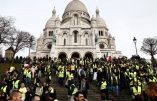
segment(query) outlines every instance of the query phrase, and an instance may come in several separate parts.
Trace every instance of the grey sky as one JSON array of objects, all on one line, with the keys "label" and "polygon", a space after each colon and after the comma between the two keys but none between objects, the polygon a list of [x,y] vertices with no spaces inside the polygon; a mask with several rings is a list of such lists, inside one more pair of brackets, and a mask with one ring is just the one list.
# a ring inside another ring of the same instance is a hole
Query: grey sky
[{"label": "grey sky", "polygon": [[[90,15],[95,15],[95,11],[96,7],[98,7],[100,11],[100,15],[105,21],[110,33],[115,37],[116,41],[117,50],[122,51],[123,54],[129,57],[134,54],[135,54],[135,47],[133,41],[132,42],[134,35],[137,39],[137,41],[138,53],[143,57],[149,58],[149,56],[143,54],[140,50],[140,48],[142,44],[143,38],[152,37],[157,36],[157,0],[81,0],[86,6],[88,10]],[[27,31],[33,34],[37,38],[40,36],[47,21],[51,16],[52,14],[52,10],[55,6],[57,13],[60,17],[60,20],[66,6],[71,0],[0,0],[0,15],[3,16],[11,16],[15,18],[15,24],[16,28],[22,30]],[[19,52],[18,55],[22,55],[27,56],[28,54],[28,48],[25,53],[24,55],[24,52]]]}]

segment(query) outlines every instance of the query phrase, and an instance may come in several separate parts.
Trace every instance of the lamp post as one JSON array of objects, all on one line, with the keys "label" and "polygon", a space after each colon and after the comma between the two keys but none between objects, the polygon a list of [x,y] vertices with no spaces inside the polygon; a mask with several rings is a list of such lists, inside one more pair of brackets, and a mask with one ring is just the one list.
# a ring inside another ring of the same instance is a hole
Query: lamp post
[{"label": "lamp post", "polygon": [[137,50],[137,45],[136,47],[137,40],[134,36],[133,41],[135,43],[136,55],[138,55]]}]

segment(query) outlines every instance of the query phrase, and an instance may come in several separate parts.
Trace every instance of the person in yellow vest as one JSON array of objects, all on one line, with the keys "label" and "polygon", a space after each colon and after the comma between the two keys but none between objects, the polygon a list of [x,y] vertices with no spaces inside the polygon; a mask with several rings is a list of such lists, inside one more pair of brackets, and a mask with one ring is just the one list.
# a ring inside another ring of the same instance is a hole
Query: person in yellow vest
[{"label": "person in yellow vest", "polygon": [[57,98],[56,94],[56,90],[51,86],[49,86],[48,91],[48,101],[58,101]]},{"label": "person in yellow vest", "polygon": [[17,77],[13,77],[12,85],[12,89],[18,89],[19,87],[20,81],[21,80],[17,79]]},{"label": "person in yellow vest", "polygon": [[[68,82],[72,82],[70,81],[74,80],[74,74],[70,71],[67,78],[68,80]],[[69,87],[69,83],[68,84]]]},{"label": "person in yellow vest", "polygon": [[69,88],[68,89],[68,98],[69,100],[67,101],[74,101],[74,95],[78,92],[78,88],[74,82],[74,80],[72,80]]},{"label": "person in yellow vest", "polygon": [[54,93],[56,96],[56,90],[54,88],[54,86],[53,88],[50,84],[48,88],[48,93]]},{"label": "person in yellow vest", "polygon": [[11,66],[9,72],[12,73],[15,69],[15,67],[13,66]]},{"label": "person in yellow vest", "polygon": [[107,86],[107,82],[106,82],[105,78],[102,78],[100,85],[101,99],[102,100],[107,100],[109,98]]},{"label": "person in yellow vest", "polygon": [[3,82],[1,87],[0,90],[4,93],[8,95],[9,93],[9,88],[6,82]]},{"label": "person in yellow vest", "polygon": [[21,86],[19,90],[21,92],[22,96],[22,101],[24,101],[26,97],[26,94],[27,90],[24,83],[21,83]]},{"label": "person in yellow vest", "polygon": [[42,87],[41,83],[37,83],[37,85],[35,89],[35,94],[39,95],[40,97],[43,93],[43,85]]},{"label": "person in yellow vest", "polygon": [[137,101],[141,101],[137,99],[141,98],[138,96],[140,96],[142,92],[141,85],[138,85],[141,83],[138,84],[139,81],[137,81],[137,85],[136,83],[132,88],[133,98],[133,100]]},{"label": "person in yellow vest", "polygon": [[63,85],[64,77],[64,73],[63,69],[60,69],[58,73],[58,82],[62,87]]},{"label": "person in yellow vest", "polygon": [[28,69],[27,68],[23,68],[23,78],[26,78],[27,73]]},{"label": "person in yellow vest", "polygon": [[27,70],[27,71],[25,80],[26,84],[27,85],[31,83],[31,79],[32,75],[30,68]]},{"label": "person in yellow vest", "polygon": [[157,82],[157,80],[156,76],[151,75],[149,78],[149,82],[155,82],[153,83]]},{"label": "person in yellow vest", "polygon": [[9,88],[7,84],[5,83],[7,82],[3,82],[1,87],[0,90],[0,101],[7,101],[6,98],[9,94]]}]

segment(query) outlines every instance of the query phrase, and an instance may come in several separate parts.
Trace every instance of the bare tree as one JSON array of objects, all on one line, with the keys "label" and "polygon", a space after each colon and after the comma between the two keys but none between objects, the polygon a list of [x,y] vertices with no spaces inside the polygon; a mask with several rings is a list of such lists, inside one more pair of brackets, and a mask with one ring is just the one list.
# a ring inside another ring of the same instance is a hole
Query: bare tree
[{"label": "bare tree", "polygon": [[145,53],[150,55],[151,57],[151,61],[154,65],[155,61],[154,55],[156,55],[157,53],[157,38],[145,38],[143,41],[143,46],[141,47],[141,51],[143,51]]},{"label": "bare tree", "polygon": [[35,38],[32,34],[29,38],[29,48],[28,46],[29,50],[29,58],[30,56],[30,49],[34,49],[36,44]]},{"label": "bare tree", "polygon": [[13,57],[14,57],[16,53],[25,48],[31,48],[32,49],[35,45],[35,40],[34,36],[27,32],[21,31],[16,31],[16,32],[10,39],[10,46],[14,48],[14,53]]},{"label": "bare tree", "polygon": [[15,29],[13,25],[14,21],[13,18],[9,17],[1,17],[0,15],[0,44],[4,43],[3,44],[9,43],[8,42],[10,37],[14,32],[14,28]]}]

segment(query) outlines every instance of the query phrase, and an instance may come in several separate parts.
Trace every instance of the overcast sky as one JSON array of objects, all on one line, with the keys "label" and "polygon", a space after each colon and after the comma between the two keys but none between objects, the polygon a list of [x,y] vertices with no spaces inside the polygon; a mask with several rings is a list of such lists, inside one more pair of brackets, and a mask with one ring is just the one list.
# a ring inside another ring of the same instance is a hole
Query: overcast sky
[{"label": "overcast sky", "polygon": [[[100,15],[105,21],[110,33],[115,37],[116,41],[116,47],[118,51],[122,51],[122,54],[127,56],[130,57],[136,53],[135,48],[133,41],[133,37],[137,37],[137,45],[138,53],[141,57],[150,58],[148,55],[143,54],[140,50],[144,38],[157,36],[157,0],[81,0],[86,6],[90,16],[95,15],[95,11],[96,7],[98,7],[100,11]],[[52,10],[55,6],[57,13],[60,17],[60,20],[66,6],[71,0],[0,0],[0,15],[3,16],[10,16],[17,20],[15,20],[15,25],[17,29],[27,31],[34,35],[36,38],[40,38],[39,37],[43,31],[44,28],[47,21],[52,15]],[[23,56],[21,55],[26,56],[28,55],[28,49],[20,52],[16,55]]]}]

